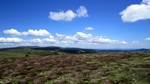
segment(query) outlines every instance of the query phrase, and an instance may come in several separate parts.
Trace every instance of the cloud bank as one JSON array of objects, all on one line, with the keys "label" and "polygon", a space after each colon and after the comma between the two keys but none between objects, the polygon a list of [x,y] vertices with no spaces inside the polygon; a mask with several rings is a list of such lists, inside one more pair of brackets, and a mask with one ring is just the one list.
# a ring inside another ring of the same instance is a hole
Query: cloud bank
[{"label": "cloud bank", "polygon": [[133,4],[129,6],[120,13],[121,17],[121,19],[125,22],[135,22],[141,20],[150,19],[150,0],[141,0],[143,1],[139,4]]},{"label": "cloud bank", "polygon": [[5,30],[2,32],[6,35],[17,36],[49,36],[50,34],[47,30],[43,29],[35,30],[30,29],[26,32],[19,32],[18,30],[14,29],[7,29],[9,30]]},{"label": "cloud bank", "polygon": [[7,37],[7,38],[0,37],[0,43],[16,43],[23,42],[23,39],[17,38],[15,37],[11,38]]},{"label": "cloud bank", "polygon": [[[77,32],[75,34],[71,35],[66,35],[58,33],[54,34],[56,35],[50,35],[52,34],[48,31],[44,29],[35,30],[31,29],[30,30],[21,32],[15,29],[7,29],[9,30],[4,30],[3,33],[4,34],[9,37],[0,37],[0,43],[1,47],[3,45],[4,47],[4,44],[8,46],[12,45],[19,46],[29,46],[27,45],[36,46],[49,46],[53,45],[64,46],[62,47],[67,46],[72,46],[77,47],[75,46],[81,47],[78,45],[87,45],[84,47],[88,47],[89,45],[93,46],[91,45],[106,45],[108,44],[113,45],[117,45],[119,44],[124,45],[129,44],[126,41],[122,40],[115,40],[101,36],[95,36],[92,34],[91,33]],[[94,28],[90,27],[85,28],[88,30],[92,30]],[[29,36],[33,36],[32,38]]]},{"label": "cloud bank", "polygon": [[52,10],[49,14],[49,18],[52,20],[59,21],[71,21],[75,18],[79,17],[79,18],[83,17],[87,17],[88,16],[88,12],[86,8],[84,6],[80,6],[76,11],[75,13],[73,10],[62,11],[64,10],[57,12],[53,12]]}]

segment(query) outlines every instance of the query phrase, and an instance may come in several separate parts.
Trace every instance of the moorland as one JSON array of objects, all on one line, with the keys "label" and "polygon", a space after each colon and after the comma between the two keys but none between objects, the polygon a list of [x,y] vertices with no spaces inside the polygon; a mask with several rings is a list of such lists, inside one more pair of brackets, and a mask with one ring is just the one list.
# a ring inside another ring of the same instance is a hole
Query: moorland
[{"label": "moorland", "polygon": [[94,50],[88,49],[64,49],[57,47],[50,48],[24,47],[17,47],[19,48],[14,48],[0,49],[0,84],[150,84],[150,51],[146,50],[130,51],[118,51],[114,50],[108,52],[107,50],[101,51]]}]

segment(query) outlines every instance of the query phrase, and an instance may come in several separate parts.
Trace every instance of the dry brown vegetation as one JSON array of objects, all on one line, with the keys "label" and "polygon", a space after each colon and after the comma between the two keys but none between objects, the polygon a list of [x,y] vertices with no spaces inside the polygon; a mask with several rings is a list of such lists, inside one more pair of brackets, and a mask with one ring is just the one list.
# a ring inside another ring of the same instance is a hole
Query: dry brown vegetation
[{"label": "dry brown vegetation", "polygon": [[79,54],[77,55],[73,54],[59,55],[45,56],[43,57],[39,56],[27,57],[23,57],[15,58],[17,57],[5,58],[0,58],[0,83],[9,84],[28,84],[26,83],[33,84],[62,84],[77,84],[75,83],[82,84],[95,84],[99,83],[104,84],[133,84],[131,83],[138,84],[149,84],[150,82],[150,52],[133,52],[127,53],[123,52],[119,52],[117,53],[107,53],[87,54]]}]

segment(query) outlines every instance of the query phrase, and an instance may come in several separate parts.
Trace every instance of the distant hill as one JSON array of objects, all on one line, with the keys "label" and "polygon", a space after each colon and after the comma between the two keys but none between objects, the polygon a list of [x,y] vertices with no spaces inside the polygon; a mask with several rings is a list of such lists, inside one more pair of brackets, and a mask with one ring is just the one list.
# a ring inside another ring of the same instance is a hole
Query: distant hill
[{"label": "distant hill", "polygon": [[4,50],[19,49],[26,49],[41,50],[52,51],[61,52],[74,54],[89,53],[105,52],[135,52],[146,51],[150,51],[150,49],[143,49],[145,48],[139,49],[125,49],[127,50],[119,49],[90,49],[76,48],[65,48],[57,46],[49,46],[45,47],[33,46],[20,46],[18,47],[6,48],[2,48],[0,49],[1,51]]}]

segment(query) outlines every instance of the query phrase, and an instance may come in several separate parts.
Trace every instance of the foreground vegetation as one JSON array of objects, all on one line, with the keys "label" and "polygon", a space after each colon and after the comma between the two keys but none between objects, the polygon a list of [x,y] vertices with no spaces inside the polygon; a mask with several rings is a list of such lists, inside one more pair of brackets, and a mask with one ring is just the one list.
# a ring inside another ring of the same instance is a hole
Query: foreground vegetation
[{"label": "foreground vegetation", "polygon": [[[16,52],[18,52],[18,54],[14,53],[10,50],[9,52],[0,52],[0,84],[19,84],[17,83],[24,84],[150,84],[150,52],[116,52],[106,53],[104,52],[92,54],[71,54],[57,53],[46,51],[39,51],[25,52],[21,50]],[[29,57],[23,57],[27,54],[29,54]]]}]

